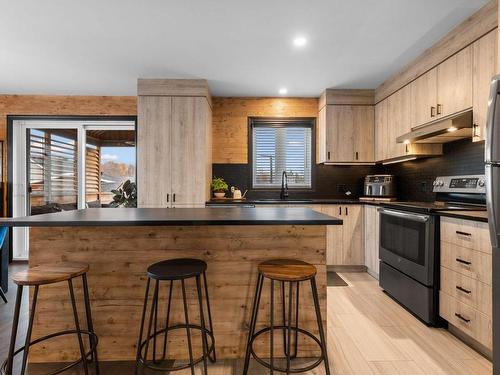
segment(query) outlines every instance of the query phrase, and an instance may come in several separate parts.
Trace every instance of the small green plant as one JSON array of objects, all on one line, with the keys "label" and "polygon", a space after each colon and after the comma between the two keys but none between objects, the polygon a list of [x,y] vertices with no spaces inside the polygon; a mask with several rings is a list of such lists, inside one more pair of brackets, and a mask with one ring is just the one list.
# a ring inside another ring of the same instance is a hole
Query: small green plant
[{"label": "small green plant", "polygon": [[116,190],[111,191],[114,195],[113,200],[110,204],[110,207],[137,207],[137,189],[135,183],[128,180],[120,185]]},{"label": "small green plant", "polygon": [[211,188],[213,192],[224,192],[228,190],[228,185],[224,180],[223,178],[218,178],[214,176],[211,183]]}]

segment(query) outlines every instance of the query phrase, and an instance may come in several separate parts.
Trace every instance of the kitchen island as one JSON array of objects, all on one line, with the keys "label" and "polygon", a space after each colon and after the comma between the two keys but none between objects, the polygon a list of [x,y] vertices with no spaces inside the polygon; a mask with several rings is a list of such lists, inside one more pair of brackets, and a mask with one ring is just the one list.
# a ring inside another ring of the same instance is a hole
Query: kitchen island
[{"label": "kitchen island", "polygon": [[[341,220],[304,208],[171,208],[167,209],[143,208],[122,208],[118,209],[96,208],[19,218],[1,219],[1,225],[29,227],[30,266],[66,261],[85,262],[91,266],[88,275],[95,330],[99,338],[99,358],[105,361],[134,360],[145,289],[147,267],[152,263],[166,259],[184,257],[200,258],[208,263],[207,275],[218,358],[243,358],[257,274],[257,264],[265,260],[280,258],[297,258],[313,264],[318,268],[317,281],[323,321],[326,326],[326,225],[342,225]],[[38,303],[33,338],[73,326],[66,284],[60,283],[41,288]],[[80,355],[75,338],[59,338],[42,346],[34,346],[30,351],[30,362],[66,362]],[[309,288],[303,287],[301,294],[300,324],[306,329],[317,332],[312,299]],[[185,358],[187,354],[185,335],[168,335],[175,344],[168,347],[172,358]],[[183,312],[180,303],[180,290],[175,290],[171,323],[183,321]],[[258,325],[268,322],[269,286],[266,282],[263,294],[260,317]],[[188,283],[190,314],[194,321],[198,319],[195,288]],[[301,338],[299,356],[306,356],[318,353],[310,340]],[[160,286],[160,317],[166,306],[167,287]],[[281,318],[280,303],[276,303],[276,320]],[[260,342],[261,355],[266,356],[267,346]],[[84,306],[82,301],[77,301],[80,309]],[[278,350],[282,340],[276,340]]]}]

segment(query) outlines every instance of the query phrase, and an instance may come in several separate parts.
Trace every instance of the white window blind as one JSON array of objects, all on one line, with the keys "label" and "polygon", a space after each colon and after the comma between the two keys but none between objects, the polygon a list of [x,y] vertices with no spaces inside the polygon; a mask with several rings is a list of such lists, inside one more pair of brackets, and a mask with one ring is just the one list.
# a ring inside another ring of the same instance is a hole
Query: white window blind
[{"label": "white window blind", "polygon": [[287,171],[288,183],[289,188],[311,188],[311,170],[312,166],[311,153],[311,146],[312,128],[309,126],[303,126],[291,125],[293,126],[253,125],[252,130],[253,188],[281,187],[281,179],[283,171]]}]

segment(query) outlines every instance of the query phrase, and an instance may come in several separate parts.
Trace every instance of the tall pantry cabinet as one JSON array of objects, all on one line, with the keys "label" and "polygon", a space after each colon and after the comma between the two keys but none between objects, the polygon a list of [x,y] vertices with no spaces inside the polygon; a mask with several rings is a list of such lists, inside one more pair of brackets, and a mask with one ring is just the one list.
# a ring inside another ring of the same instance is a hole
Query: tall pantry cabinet
[{"label": "tall pantry cabinet", "polygon": [[211,126],[212,122],[211,101],[206,80],[138,79],[137,166],[138,207],[203,207],[210,196],[210,183],[212,170],[211,155]]}]

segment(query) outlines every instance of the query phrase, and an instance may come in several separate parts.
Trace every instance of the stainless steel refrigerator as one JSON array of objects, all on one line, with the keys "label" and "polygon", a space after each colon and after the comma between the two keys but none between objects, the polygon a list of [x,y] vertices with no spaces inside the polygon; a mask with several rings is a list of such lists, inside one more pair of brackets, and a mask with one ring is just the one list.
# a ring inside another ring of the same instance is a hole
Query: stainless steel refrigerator
[{"label": "stainless steel refrigerator", "polygon": [[493,366],[495,375],[500,375],[500,74],[492,78],[488,110],[486,129],[485,156],[485,171],[487,183],[486,187],[488,218],[492,247],[493,272],[492,274],[493,296]]}]

